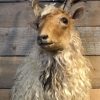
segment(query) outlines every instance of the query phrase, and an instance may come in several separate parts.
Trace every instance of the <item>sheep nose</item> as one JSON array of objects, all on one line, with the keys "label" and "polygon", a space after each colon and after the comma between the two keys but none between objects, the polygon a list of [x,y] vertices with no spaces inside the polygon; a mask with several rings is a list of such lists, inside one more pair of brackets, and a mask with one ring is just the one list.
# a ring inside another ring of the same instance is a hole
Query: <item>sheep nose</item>
[{"label": "sheep nose", "polygon": [[42,44],[47,43],[48,35],[39,35],[37,38],[38,44]]},{"label": "sheep nose", "polygon": [[44,40],[48,38],[48,35],[41,35],[37,37],[39,38],[37,39]]}]

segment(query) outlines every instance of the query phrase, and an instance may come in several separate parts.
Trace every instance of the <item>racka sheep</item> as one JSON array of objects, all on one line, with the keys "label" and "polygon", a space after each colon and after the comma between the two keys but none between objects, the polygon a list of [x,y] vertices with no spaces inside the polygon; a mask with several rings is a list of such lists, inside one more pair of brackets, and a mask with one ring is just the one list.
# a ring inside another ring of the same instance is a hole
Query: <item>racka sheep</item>
[{"label": "racka sheep", "polygon": [[[29,56],[28,56],[25,61],[23,65],[18,68],[16,75],[16,79],[14,85],[12,89],[12,95],[11,100],[89,100],[89,93],[91,86],[89,77],[90,71],[89,65],[90,67],[90,65],[88,61],[82,54],[82,45],[79,34],[75,29],[74,23],[74,19],[77,18],[78,15],[82,8],[78,8],[73,14],[69,14],[69,11],[62,10],[62,6],[58,8],[53,5],[49,5],[44,7],[43,9],[39,7],[39,2],[34,0],[33,3],[33,7],[35,15],[38,16],[39,21],[38,22],[38,29],[37,39],[36,41],[33,49]],[[69,0],[66,6],[71,7],[70,2],[72,5],[73,1],[74,0]]]}]

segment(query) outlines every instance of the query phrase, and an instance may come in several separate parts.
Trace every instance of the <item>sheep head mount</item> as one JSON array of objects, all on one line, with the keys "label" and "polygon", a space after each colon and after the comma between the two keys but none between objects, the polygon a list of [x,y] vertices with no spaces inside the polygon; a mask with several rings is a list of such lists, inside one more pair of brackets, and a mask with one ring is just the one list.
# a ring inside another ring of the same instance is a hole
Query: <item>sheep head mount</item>
[{"label": "sheep head mount", "polygon": [[[83,13],[84,8],[83,6],[79,6],[78,8],[73,11],[72,6],[73,4],[77,4],[76,0],[67,0],[67,2],[65,10],[63,8],[64,4],[63,3],[60,7],[56,7],[56,6],[52,4],[53,5],[47,5],[43,7],[41,7],[38,0],[33,0],[32,5],[34,13],[38,20],[37,21],[37,27],[38,25],[37,29],[39,32],[37,33],[39,33],[37,38],[37,42],[39,46],[46,50],[53,51],[57,51],[66,49],[70,43],[72,35],[75,32],[74,27],[74,19],[80,18],[78,17],[81,15],[81,11]],[[79,2],[79,3],[83,5],[83,2]]]}]

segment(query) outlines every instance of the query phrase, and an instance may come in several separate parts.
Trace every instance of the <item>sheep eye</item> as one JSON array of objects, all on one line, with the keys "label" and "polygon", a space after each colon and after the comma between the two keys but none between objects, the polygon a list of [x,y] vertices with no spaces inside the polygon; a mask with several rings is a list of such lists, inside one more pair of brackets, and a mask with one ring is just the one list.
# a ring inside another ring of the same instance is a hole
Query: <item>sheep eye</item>
[{"label": "sheep eye", "polygon": [[39,29],[39,23],[35,23],[35,29]]},{"label": "sheep eye", "polygon": [[68,19],[66,17],[62,17],[64,18],[61,18],[61,22],[65,24],[68,24]]},{"label": "sheep eye", "polygon": [[37,30],[39,27],[39,23],[36,23]]}]

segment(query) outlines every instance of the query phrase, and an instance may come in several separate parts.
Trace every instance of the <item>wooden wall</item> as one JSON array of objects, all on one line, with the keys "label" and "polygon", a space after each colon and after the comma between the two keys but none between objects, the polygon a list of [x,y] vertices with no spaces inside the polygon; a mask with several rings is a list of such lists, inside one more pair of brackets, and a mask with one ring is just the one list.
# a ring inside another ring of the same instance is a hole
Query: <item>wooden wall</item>
[{"label": "wooden wall", "polygon": [[[17,68],[23,61],[23,60],[28,53],[34,45],[34,38],[35,40],[34,32],[35,30],[30,27],[30,25],[34,19],[34,16],[31,8],[29,3],[27,1],[21,0],[0,0],[0,100],[8,100],[9,96],[11,90],[10,90],[13,84],[14,80],[14,76]],[[93,88],[97,89],[100,88],[100,63],[99,65],[100,59],[100,1],[98,0],[87,0],[87,1],[85,4],[85,9],[84,14],[76,23],[77,28],[80,32],[81,37],[83,44],[84,47],[86,51],[85,52],[86,58],[87,56],[90,60],[93,66],[92,83]],[[94,91],[91,91],[91,95],[92,94],[98,93],[96,89],[94,93]],[[91,97],[92,100],[100,100],[98,99],[92,99],[96,97]],[[99,94],[96,95],[100,95],[100,91]],[[7,2],[10,1],[9,3]],[[20,1],[22,2],[17,2]]]}]

